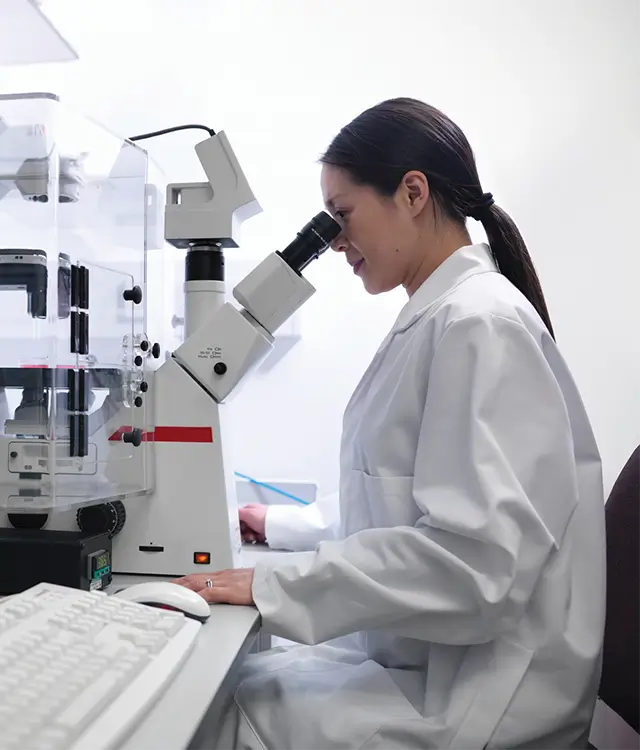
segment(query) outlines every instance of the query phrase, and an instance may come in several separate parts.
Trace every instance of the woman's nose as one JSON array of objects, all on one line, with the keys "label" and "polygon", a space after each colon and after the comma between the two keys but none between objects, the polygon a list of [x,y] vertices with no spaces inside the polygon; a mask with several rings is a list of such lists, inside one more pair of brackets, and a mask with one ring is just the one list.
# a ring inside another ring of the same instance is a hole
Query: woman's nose
[{"label": "woman's nose", "polygon": [[332,249],[337,252],[346,252],[348,246],[348,242],[344,232],[341,232],[333,241],[331,244]]}]

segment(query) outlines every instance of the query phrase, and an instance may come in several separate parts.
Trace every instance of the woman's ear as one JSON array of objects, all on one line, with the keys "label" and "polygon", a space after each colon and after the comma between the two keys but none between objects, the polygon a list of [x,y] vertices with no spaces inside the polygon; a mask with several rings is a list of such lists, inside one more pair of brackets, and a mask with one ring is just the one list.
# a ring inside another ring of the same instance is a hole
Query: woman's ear
[{"label": "woman's ear", "polygon": [[429,194],[429,187],[427,178],[422,172],[416,170],[405,173],[400,187],[401,188],[403,201],[409,210],[412,216],[416,216],[422,211],[428,200]]}]

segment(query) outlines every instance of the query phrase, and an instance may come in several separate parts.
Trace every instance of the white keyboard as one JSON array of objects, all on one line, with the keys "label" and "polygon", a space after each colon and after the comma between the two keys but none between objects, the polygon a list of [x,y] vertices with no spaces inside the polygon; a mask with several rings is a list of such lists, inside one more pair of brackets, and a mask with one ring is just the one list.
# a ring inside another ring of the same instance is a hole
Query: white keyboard
[{"label": "white keyboard", "polygon": [[171,680],[192,647],[202,625],[180,613],[128,602],[99,592],[87,592],[45,583],[0,601],[0,750],[99,750],[118,746]]}]

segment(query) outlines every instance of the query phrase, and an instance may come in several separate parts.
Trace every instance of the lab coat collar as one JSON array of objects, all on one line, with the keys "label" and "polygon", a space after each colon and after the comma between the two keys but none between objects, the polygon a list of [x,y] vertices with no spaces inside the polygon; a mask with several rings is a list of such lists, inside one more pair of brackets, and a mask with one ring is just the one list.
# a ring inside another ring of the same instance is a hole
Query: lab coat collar
[{"label": "lab coat collar", "polygon": [[435,270],[414,293],[400,313],[393,327],[392,332],[397,333],[409,327],[430,307],[463,281],[473,275],[490,272],[499,272],[488,245],[483,243],[478,245],[465,246],[457,250],[440,265]]}]

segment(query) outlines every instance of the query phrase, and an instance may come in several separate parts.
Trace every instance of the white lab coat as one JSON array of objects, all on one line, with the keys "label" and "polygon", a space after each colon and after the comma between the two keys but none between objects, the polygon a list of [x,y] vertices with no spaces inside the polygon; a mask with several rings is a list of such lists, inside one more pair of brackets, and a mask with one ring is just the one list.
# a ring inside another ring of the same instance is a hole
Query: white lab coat
[{"label": "white lab coat", "polygon": [[[393,750],[401,748],[510,748],[585,748],[598,685],[605,598],[604,504],[599,455],[582,402],[566,365],[532,306],[496,269],[486,245],[462,248],[444,262],[409,300],[357,388],[344,415],[340,488],[341,538],[322,542],[312,551],[294,553],[277,563],[257,565],[252,592],[267,631],[303,645],[258,654],[248,659],[225,730],[235,736],[230,746],[279,750]],[[346,649],[331,641],[351,633],[358,644]]]},{"label": "white lab coat", "polygon": [[294,551],[305,551],[313,549],[322,541],[338,539],[341,533],[340,522],[339,493],[319,497],[315,502],[305,506],[295,505],[273,505],[269,507],[265,521],[265,535],[270,548]]}]

